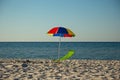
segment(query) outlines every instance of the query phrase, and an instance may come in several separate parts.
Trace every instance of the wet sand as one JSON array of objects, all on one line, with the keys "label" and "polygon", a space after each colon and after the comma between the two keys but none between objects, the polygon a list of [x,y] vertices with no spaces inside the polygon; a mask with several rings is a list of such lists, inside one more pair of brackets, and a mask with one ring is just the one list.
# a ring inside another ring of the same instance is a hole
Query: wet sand
[{"label": "wet sand", "polygon": [[120,60],[67,60],[60,62],[55,62],[51,60],[43,59],[28,59],[30,60],[22,59],[0,59],[0,80],[120,80]]}]

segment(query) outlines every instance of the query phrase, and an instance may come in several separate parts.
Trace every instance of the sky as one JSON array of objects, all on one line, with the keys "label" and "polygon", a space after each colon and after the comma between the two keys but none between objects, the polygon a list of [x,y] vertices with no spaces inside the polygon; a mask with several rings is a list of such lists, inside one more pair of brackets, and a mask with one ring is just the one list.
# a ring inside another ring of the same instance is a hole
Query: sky
[{"label": "sky", "polygon": [[69,38],[62,38],[62,41],[82,41],[80,42],[89,41],[109,41],[120,42],[120,0],[0,0],[0,42],[8,41],[36,41],[40,42],[45,41],[57,41],[60,39],[57,37],[52,37],[47,35],[48,30],[49,30],[54,27],[59,26],[65,27],[71,29],[76,35],[75,37]]}]

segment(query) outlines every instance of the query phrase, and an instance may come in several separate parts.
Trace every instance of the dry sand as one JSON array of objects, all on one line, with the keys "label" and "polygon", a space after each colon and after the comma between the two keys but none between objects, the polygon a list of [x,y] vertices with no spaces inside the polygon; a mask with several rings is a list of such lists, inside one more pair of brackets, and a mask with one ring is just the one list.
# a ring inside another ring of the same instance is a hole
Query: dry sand
[{"label": "dry sand", "polygon": [[53,60],[36,59],[31,59],[27,60],[23,59],[6,59],[2,60],[1,58],[0,63],[0,80],[120,80],[120,61],[118,60],[66,60],[58,63],[51,61]]}]

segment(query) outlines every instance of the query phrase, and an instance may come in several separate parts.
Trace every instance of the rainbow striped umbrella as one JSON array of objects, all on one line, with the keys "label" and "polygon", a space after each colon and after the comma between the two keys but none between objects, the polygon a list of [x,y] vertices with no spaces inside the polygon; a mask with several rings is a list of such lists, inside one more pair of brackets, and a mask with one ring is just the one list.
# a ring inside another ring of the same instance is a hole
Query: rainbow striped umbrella
[{"label": "rainbow striped umbrella", "polygon": [[75,35],[70,29],[62,27],[55,27],[51,29],[47,32],[49,34],[47,35],[56,36],[60,37],[59,41],[58,52],[58,58],[59,60],[60,52],[60,47],[61,37],[74,37]]}]

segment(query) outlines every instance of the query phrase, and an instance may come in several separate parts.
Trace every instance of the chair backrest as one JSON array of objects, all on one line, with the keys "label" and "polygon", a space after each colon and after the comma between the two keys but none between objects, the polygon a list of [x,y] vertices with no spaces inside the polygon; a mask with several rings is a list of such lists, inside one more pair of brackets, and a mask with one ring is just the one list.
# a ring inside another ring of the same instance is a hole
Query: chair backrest
[{"label": "chair backrest", "polygon": [[57,60],[63,61],[62,60],[70,59],[68,58],[72,57],[72,55],[76,52],[73,50],[69,50],[69,52],[64,56]]}]

